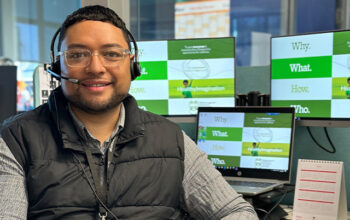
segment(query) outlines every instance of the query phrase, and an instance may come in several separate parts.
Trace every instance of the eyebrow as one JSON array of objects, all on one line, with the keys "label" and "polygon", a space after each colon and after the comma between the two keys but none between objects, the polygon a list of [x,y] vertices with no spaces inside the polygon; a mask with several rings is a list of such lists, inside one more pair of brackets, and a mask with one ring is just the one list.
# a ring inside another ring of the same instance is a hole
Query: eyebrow
[{"label": "eyebrow", "polygon": [[102,46],[102,48],[117,47],[125,49],[122,45],[116,43],[112,43],[110,44],[106,44]]},{"label": "eyebrow", "polygon": [[[111,44],[106,44],[102,45],[101,49],[102,48],[105,48],[118,47],[123,49],[127,49],[125,48],[119,44],[115,43],[109,43]],[[78,48],[89,49],[86,45],[82,44],[70,44],[68,47],[68,49]]]},{"label": "eyebrow", "polygon": [[87,50],[88,47],[82,44],[70,44],[67,49],[80,48],[86,48]]}]

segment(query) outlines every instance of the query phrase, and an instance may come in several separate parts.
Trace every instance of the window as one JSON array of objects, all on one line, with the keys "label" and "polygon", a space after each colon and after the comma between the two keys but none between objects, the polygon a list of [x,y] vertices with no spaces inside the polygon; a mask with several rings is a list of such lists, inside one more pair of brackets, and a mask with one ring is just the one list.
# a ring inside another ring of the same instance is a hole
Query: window
[{"label": "window", "polygon": [[[218,37],[213,35],[213,31],[208,31],[205,36],[203,28],[213,29],[217,32],[228,28],[227,36],[236,36],[236,40],[237,66],[255,66],[269,65],[270,37],[290,34],[310,32],[331,30],[339,28],[336,24],[336,12],[341,9],[339,1],[319,0],[246,0],[242,1],[232,0],[218,0],[212,1],[190,0],[130,0],[130,12],[131,16],[130,21],[131,31],[137,40],[154,40],[179,38]],[[182,22],[184,28],[178,28],[178,14],[186,16],[187,20]],[[190,32],[194,32],[189,34],[179,34],[178,31],[185,31]],[[225,16],[227,16],[228,20],[227,25]],[[218,19],[216,22],[212,19]],[[339,21],[344,23],[347,21]]]},{"label": "window", "polygon": [[69,14],[80,7],[80,0],[26,0],[0,0],[0,57],[10,58],[17,67],[17,111],[23,111],[33,109],[33,74],[36,67],[40,64],[50,62],[50,47],[52,36],[67,16]]}]

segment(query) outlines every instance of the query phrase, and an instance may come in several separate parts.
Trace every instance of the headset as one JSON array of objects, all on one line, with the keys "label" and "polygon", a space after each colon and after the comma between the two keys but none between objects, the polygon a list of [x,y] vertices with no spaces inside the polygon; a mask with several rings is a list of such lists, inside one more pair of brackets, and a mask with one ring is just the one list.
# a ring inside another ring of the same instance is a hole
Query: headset
[{"label": "headset", "polygon": [[[65,77],[61,75],[60,63],[59,59],[55,60],[54,46],[56,39],[58,35],[61,31],[61,27],[59,27],[55,33],[51,41],[50,50],[50,54],[51,64],[44,64],[44,69],[48,72],[55,78],[59,80],[60,79],[68,80],[69,81],[76,84],[80,84],[80,80],[76,79]],[[133,46],[134,50],[134,57],[130,64],[131,80],[133,80],[137,78],[137,77],[141,75],[141,69],[140,65],[138,61],[138,49],[137,44],[135,39],[129,30],[125,28],[123,31],[127,31],[126,32]]]}]

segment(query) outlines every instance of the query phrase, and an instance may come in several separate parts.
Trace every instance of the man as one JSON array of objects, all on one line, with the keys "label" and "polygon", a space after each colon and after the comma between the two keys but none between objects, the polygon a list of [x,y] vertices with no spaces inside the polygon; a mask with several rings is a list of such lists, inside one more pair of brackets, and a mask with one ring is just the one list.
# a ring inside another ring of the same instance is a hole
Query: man
[{"label": "man", "polygon": [[187,219],[191,217],[198,219],[258,219],[251,205],[243,200],[223,179],[206,158],[206,155],[198,150],[193,142],[174,124],[161,117],[139,109],[134,98],[127,93],[134,73],[134,56],[130,52],[130,38],[124,23],[112,10],[99,6],[88,6],[78,10],[69,16],[62,25],[58,44],[59,52],[58,61],[54,62],[52,70],[59,70],[61,85],[50,95],[48,103],[8,121],[1,129],[0,150],[0,218],[33,219]]},{"label": "man", "polygon": [[348,100],[349,98],[350,100],[350,77],[347,78],[348,87],[347,87],[345,92]]},{"label": "man", "polygon": [[192,98],[192,93],[191,91],[192,79],[189,84],[188,80],[183,80],[183,83],[184,87],[182,91],[182,94],[184,98]]},{"label": "man", "polygon": [[259,149],[258,147],[260,146],[256,144],[258,143],[254,142],[252,144],[251,155],[254,156],[258,156],[259,151],[258,153]]}]

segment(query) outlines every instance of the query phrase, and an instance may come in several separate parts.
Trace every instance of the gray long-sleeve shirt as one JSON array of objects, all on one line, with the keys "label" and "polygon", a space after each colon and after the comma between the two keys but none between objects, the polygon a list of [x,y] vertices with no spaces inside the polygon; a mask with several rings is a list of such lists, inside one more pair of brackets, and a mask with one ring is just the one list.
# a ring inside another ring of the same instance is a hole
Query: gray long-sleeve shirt
[{"label": "gray long-sleeve shirt", "polygon": [[[187,211],[196,219],[221,219],[254,220],[258,219],[252,206],[242,198],[242,196],[234,191],[224,179],[218,171],[214,168],[204,152],[200,151],[194,142],[184,133],[184,149],[185,153],[184,164],[184,178],[182,183],[184,190],[184,199]],[[2,138],[0,136],[0,219],[27,219],[27,213],[28,203],[25,174],[23,169],[17,161]],[[121,116],[115,131],[113,135],[118,135],[118,130],[123,127],[125,114],[124,110],[122,107]],[[73,117],[79,129],[84,129],[82,123],[75,117]],[[94,138],[88,133],[89,138]]]}]

